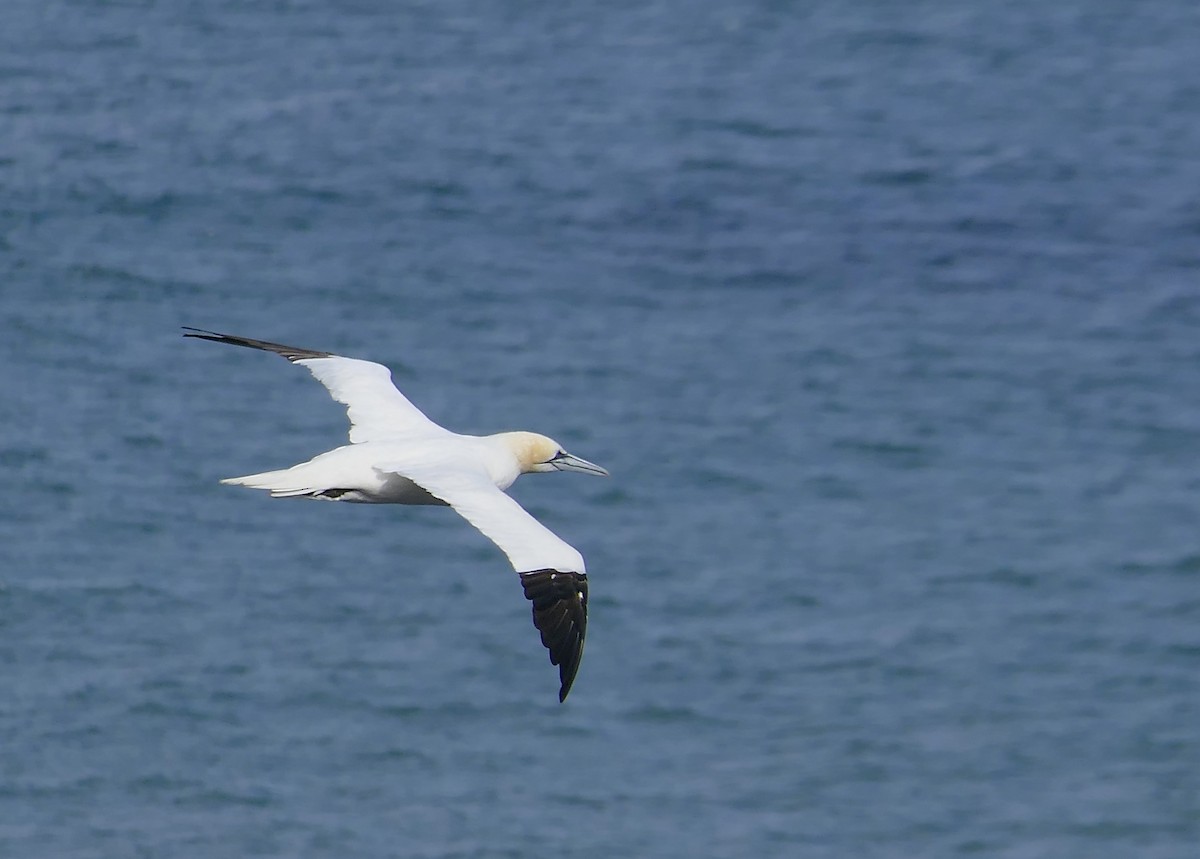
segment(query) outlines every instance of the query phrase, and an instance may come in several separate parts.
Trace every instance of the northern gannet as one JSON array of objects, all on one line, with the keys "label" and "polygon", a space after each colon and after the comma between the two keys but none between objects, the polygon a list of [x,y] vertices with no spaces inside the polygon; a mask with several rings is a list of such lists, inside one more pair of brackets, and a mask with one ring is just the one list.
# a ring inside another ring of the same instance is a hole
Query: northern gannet
[{"label": "northern gannet", "polygon": [[349,413],[349,443],[290,468],[225,479],[220,482],[269,491],[272,497],[298,497],[347,502],[449,505],[504,551],[520,577],[526,598],[532,602],[533,621],[560,677],[559,702],[566,698],[580,665],[586,631],[588,590],[586,570],[581,554],[536,520],[504,492],[523,473],[569,471],[606,476],[606,469],[568,453],[549,437],[527,432],[506,432],[488,436],[457,435],[431,421],[393,385],[389,368],[374,362],[186,327],[184,336],[273,352],[307,369]]}]

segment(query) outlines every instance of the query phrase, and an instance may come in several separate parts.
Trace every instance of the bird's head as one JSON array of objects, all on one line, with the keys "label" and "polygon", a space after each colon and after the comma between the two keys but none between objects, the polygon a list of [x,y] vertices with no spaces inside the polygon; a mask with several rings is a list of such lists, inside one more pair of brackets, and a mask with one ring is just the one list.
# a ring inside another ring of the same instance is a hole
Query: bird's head
[{"label": "bird's head", "polygon": [[517,459],[522,473],[562,471],[572,471],[599,476],[609,476],[607,470],[588,461],[568,453],[554,440],[542,435],[526,432],[503,433],[505,440]]}]

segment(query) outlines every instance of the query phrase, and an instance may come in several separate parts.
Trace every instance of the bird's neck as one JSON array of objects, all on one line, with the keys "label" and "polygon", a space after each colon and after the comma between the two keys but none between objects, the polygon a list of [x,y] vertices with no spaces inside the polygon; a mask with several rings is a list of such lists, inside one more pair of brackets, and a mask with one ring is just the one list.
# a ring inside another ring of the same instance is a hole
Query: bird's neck
[{"label": "bird's neck", "polygon": [[480,438],[484,442],[485,464],[492,479],[500,490],[508,489],[525,470],[515,440],[516,433],[500,433]]}]

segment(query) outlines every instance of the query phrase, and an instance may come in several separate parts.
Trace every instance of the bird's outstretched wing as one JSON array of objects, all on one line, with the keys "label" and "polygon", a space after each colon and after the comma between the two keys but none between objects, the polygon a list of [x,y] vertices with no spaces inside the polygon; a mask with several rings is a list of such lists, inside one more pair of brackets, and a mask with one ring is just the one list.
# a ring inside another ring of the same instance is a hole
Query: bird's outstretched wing
[{"label": "bird's outstretched wing", "polygon": [[264,341],[185,327],[185,336],[273,352],[294,363],[307,367],[315,378],[326,387],[334,400],[345,405],[351,425],[349,435],[351,443],[366,442],[413,432],[447,432],[429,419],[393,385],[390,369],[378,363]]},{"label": "bird's outstretched wing", "polygon": [[559,701],[565,700],[577,673],[583,653],[587,622],[588,583],[584,561],[579,552],[543,525],[509,496],[483,477],[447,463],[417,462],[380,463],[380,469],[403,475],[447,503],[502,550],[520,576],[526,598],[532,602],[533,621],[549,654],[551,663],[559,667],[560,684]]}]

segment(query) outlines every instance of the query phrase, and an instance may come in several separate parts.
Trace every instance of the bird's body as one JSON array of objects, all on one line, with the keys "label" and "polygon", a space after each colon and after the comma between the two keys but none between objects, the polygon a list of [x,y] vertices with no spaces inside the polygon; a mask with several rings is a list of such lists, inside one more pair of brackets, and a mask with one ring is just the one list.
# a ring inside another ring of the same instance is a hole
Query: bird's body
[{"label": "bird's body", "polygon": [[447,433],[443,435],[407,437],[366,442],[336,448],[290,468],[222,480],[226,484],[268,490],[273,497],[303,497],[357,503],[425,505],[448,505],[399,471],[380,470],[380,463],[397,463],[407,460],[445,463],[464,472],[486,474],[499,490],[507,490],[521,473],[516,459],[497,437],[482,437]]},{"label": "bird's body", "polygon": [[542,525],[504,493],[522,473],[566,470],[605,475],[605,469],[566,453],[554,440],[533,433],[509,432],[486,436],[461,435],[433,423],[393,386],[388,369],[377,363],[195,329],[187,329],[188,336],[274,352],[309,369],[337,401],[346,405],[351,424],[350,443],[289,468],[226,479],[223,483],[265,490],[273,497],[308,498],[333,501],[451,506],[502,549],[520,574],[526,597],[532,601],[534,620],[553,663],[560,667],[560,701],[566,699],[582,655],[587,616],[587,575],[581,554]]}]

